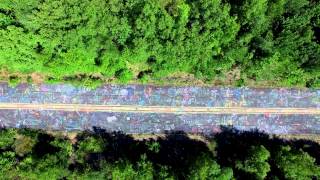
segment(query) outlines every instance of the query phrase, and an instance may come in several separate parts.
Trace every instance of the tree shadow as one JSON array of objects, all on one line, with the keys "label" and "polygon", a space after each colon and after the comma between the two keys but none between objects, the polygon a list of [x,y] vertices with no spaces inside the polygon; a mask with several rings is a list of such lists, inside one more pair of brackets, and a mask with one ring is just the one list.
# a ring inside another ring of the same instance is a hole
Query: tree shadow
[{"label": "tree shadow", "polygon": [[[270,151],[272,157],[281,146],[289,145],[295,149],[301,149],[308,153],[316,159],[317,164],[319,164],[320,156],[320,146],[318,143],[308,140],[288,140],[269,135],[256,129],[249,131],[241,131],[231,127],[221,126],[221,132],[213,135],[210,135],[209,138],[214,139],[217,145],[216,150],[217,155],[216,159],[219,164],[225,167],[232,167],[237,179],[251,179],[246,173],[240,171],[235,168],[235,160],[242,160],[246,158],[247,153],[248,149],[252,146],[262,145]],[[282,175],[274,162],[272,160],[268,162],[271,166],[271,170],[272,174],[268,173],[268,177],[276,176],[281,178]]]},{"label": "tree shadow", "polygon": [[[77,143],[73,145],[77,152],[79,143],[88,137],[98,138],[102,139],[104,143],[103,142],[104,147],[102,152],[94,153],[87,153],[85,160],[85,164],[92,168],[92,169],[99,170],[101,169],[101,161],[106,161],[110,163],[115,163],[122,160],[124,161],[128,161],[132,163],[139,161],[140,155],[139,157],[141,146],[140,142],[134,140],[132,136],[125,134],[121,132],[109,132],[103,129],[97,127],[93,127],[93,131],[85,131],[76,135]],[[84,165],[76,162],[69,168],[73,169],[84,170]]]},{"label": "tree shadow", "polygon": [[18,130],[19,134],[23,135],[28,136],[36,140],[36,144],[33,146],[32,151],[33,156],[37,158],[41,158],[47,154],[53,154],[59,151],[59,148],[56,147],[51,144],[55,139],[55,138],[53,135],[46,133],[46,131],[39,129],[32,129],[25,127],[20,127],[22,128]]},{"label": "tree shadow", "polygon": [[56,138],[51,135],[44,133],[39,133],[37,139],[39,140],[33,148],[33,153],[36,157],[41,158],[47,154],[52,154],[57,153],[60,149],[52,145],[51,142]]},{"label": "tree shadow", "polygon": [[212,136],[216,142],[217,144],[217,149],[216,147],[217,155],[217,159],[220,164],[224,166],[228,166],[233,163],[233,159],[241,159],[245,158],[247,149],[248,149],[252,146],[264,144],[268,144],[269,141],[270,143],[270,139],[269,135],[258,131],[259,130],[245,131],[240,131],[234,128],[228,127],[223,126],[222,128],[221,126],[221,132]]},{"label": "tree shadow", "polygon": [[[82,133],[77,136],[77,141],[79,142],[90,136],[102,138],[105,143],[105,150],[100,153],[92,153],[87,156],[86,164],[96,170],[102,169],[99,166],[101,160],[104,160],[109,163],[115,163],[122,160],[135,164],[140,160],[141,156],[145,154],[148,160],[153,163],[155,170],[160,169],[160,167],[165,166],[175,171],[175,176],[180,179],[185,179],[184,175],[189,173],[189,168],[198,156],[204,153],[211,153],[204,142],[198,140],[190,139],[185,132],[179,131],[174,131],[166,132],[164,137],[158,137],[155,139],[148,139],[136,140],[131,135],[127,135],[121,132],[107,132],[106,130],[94,127],[92,131],[87,131]],[[158,143],[159,149],[154,151],[149,145],[153,143]],[[83,169],[82,164],[74,164],[72,168]]]},{"label": "tree shadow", "polygon": [[[277,149],[284,145],[290,145],[292,148],[301,149],[308,153],[319,161],[320,145],[314,142],[306,140],[287,140],[276,137],[257,130],[247,131],[241,131],[231,127],[222,126],[220,133],[210,135],[206,137],[210,142],[214,142],[216,147],[214,152],[210,151],[208,144],[200,140],[192,139],[183,131],[171,131],[165,132],[164,136],[154,136],[154,138],[136,139],[131,135],[125,134],[121,132],[109,132],[104,129],[94,127],[92,131],[86,131],[78,134],[77,141],[80,142],[87,137],[94,137],[101,138],[105,144],[104,150],[99,153],[88,153],[85,163],[93,169],[97,170],[101,170],[101,160],[111,164],[121,161],[127,161],[132,164],[137,164],[142,155],[146,155],[148,160],[152,162],[156,171],[160,170],[161,167],[166,166],[171,170],[178,179],[185,179],[192,165],[199,156],[204,153],[215,158],[222,167],[232,167],[236,178],[239,179],[252,179],[252,175],[243,172],[235,168],[235,160],[243,160],[247,157],[248,149],[253,146],[262,145],[269,150],[272,157]],[[268,177],[274,176],[283,177],[272,160],[270,160],[271,170],[272,174],[268,173]],[[81,164],[73,164],[74,168],[79,169],[83,168]],[[77,144],[74,145],[76,149]]]},{"label": "tree shadow", "polygon": [[159,152],[148,151],[147,155],[149,159],[153,162],[162,166],[166,166],[172,168],[176,172],[176,176],[180,179],[185,179],[184,175],[188,174],[190,166],[194,163],[198,156],[204,153],[209,155],[211,154],[207,146],[204,142],[197,140],[189,138],[185,132],[179,131],[170,131],[166,132],[164,137],[156,139],[160,146]]},{"label": "tree shadow", "polygon": [[[247,131],[241,131],[231,127],[221,127],[221,132],[206,136],[206,141],[190,138],[187,133],[180,131],[167,131],[164,135],[148,137],[141,139],[141,137],[137,138],[133,135],[126,134],[121,132],[109,132],[104,129],[94,127],[92,131],[85,131],[77,134],[76,141],[73,143],[75,156],[79,149],[81,142],[85,142],[86,138],[93,137],[99,139],[103,147],[98,151],[93,151],[85,152],[84,161],[78,161],[76,160],[68,162],[69,170],[83,172],[89,167],[93,170],[98,171],[104,168],[106,163],[112,165],[118,162],[124,161],[128,162],[134,166],[141,160],[142,155],[146,156],[148,161],[152,162],[155,171],[159,173],[163,166],[167,167],[170,173],[178,179],[186,179],[191,167],[199,156],[205,154],[217,161],[220,166],[232,168],[236,179],[252,179],[253,176],[239,170],[235,167],[235,161],[248,158],[247,154],[251,146],[256,146],[263,145],[271,154],[269,161],[271,168],[267,178],[276,176],[282,179],[284,178],[273,159],[274,155],[281,146],[288,145],[297,150],[301,149],[309,154],[316,159],[316,163],[319,164],[320,154],[320,145],[315,142],[308,140],[287,140],[276,137],[257,130]],[[35,130],[23,128],[18,130],[20,135],[36,138],[37,142],[33,148],[32,154],[39,159],[51,154],[59,155],[61,148],[53,145],[52,142],[56,140],[56,136],[47,133],[43,130]],[[92,141],[95,143],[88,143],[89,149],[96,145],[96,141]]]}]

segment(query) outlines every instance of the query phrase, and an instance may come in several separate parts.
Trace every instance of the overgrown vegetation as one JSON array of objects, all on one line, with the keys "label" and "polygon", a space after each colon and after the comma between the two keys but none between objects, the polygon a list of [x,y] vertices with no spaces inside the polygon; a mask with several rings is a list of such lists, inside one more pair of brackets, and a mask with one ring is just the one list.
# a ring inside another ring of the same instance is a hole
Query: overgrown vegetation
[{"label": "overgrown vegetation", "polygon": [[24,129],[1,129],[0,134],[0,179],[94,179],[98,180],[107,179],[125,180],[134,179],[144,180],[149,179],[190,179],[195,180],[218,179],[224,180],[235,179],[304,179],[320,178],[320,145],[311,141],[297,140],[288,141],[257,132],[239,132],[232,129],[225,128],[222,132],[204,141],[192,139],[181,132],[174,132],[168,133],[163,137],[136,140],[131,136],[118,133],[108,133],[98,128],[93,132],[83,132],[78,134],[76,138],[70,139],[60,134],[49,134],[43,131]]},{"label": "overgrown vegetation", "polygon": [[[320,87],[320,2],[312,0],[192,0],[37,0],[2,0],[0,4],[0,67],[4,75],[17,74],[30,74],[34,72],[40,73],[45,76],[48,82],[67,81],[80,81],[87,84],[102,82],[116,78],[118,82],[126,83],[131,81],[152,82],[170,81],[170,77],[177,76],[176,82],[181,75],[192,75],[207,83],[220,81],[220,84],[280,86]],[[13,78],[13,83],[20,78]]]}]

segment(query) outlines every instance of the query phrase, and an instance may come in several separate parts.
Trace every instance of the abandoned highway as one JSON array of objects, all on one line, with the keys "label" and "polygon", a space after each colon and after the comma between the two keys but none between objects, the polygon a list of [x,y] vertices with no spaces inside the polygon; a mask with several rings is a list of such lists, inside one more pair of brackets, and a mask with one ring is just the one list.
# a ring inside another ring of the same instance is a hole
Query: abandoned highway
[{"label": "abandoned highway", "polygon": [[94,90],[68,85],[32,85],[22,84],[15,87],[10,87],[6,84],[0,84],[0,126],[5,127],[27,127],[43,129],[69,131],[90,129],[97,127],[112,131],[121,131],[127,133],[161,133],[165,131],[182,131],[196,133],[218,133],[222,126],[229,126],[241,130],[249,130],[256,129],[273,134],[320,134],[320,90],[273,89],[228,88],[188,87],[166,87],[131,85],[126,86],[116,85],[105,85]]}]

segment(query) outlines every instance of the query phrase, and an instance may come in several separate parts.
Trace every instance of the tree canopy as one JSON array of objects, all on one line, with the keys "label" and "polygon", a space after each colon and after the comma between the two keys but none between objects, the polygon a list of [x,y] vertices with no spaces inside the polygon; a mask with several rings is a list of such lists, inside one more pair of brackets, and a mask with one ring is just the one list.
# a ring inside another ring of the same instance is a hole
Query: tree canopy
[{"label": "tree canopy", "polygon": [[[173,76],[192,75],[199,79],[209,83],[218,80],[226,84],[230,80],[236,85],[299,86],[320,87],[320,48],[319,41],[320,17],[320,2],[311,0],[247,0],[243,1],[227,0],[78,0],[22,0],[18,1],[6,0],[0,4],[0,68],[11,74],[29,74],[33,72],[41,73],[50,81],[61,81],[78,74],[86,74],[81,80],[96,81],[115,78],[120,82],[138,81],[149,82],[160,82]],[[98,79],[94,78],[93,74],[99,74]]]}]

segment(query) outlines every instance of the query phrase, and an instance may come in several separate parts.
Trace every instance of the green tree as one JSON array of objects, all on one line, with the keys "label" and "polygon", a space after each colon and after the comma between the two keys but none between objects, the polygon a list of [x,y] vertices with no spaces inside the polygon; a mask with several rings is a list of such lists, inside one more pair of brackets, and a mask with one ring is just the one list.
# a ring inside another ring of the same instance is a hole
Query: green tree
[{"label": "green tree", "polygon": [[150,180],[154,179],[154,171],[152,163],[148,161],[147,160],[145,155],[142,155],[140,160],[137,165],[136,168],[131,164],[127,162],[121,162],[116,165],[112,171],[112,179],[129,180],[139,179],[146,180]]},{"label": "green tree", "polygon": [[198,158],[194,163],[192,167],[191,165],[190,173],[188,177],[189,179],[196,180],[207,180],[211,179],[224,180],[228,180],[233,179],[233,172],[231,168],[220,168],[219,164],[213,160],[210,156],[203,154],[202,155],[198,157]]},{"label": "green tree", "polygon": [[16,162],[15,153],[11,151],[7,151],[5,152],[1,152],[0,155],[0,173],[1,177],[5,177],[9,175],[10,170],[14,169],[14,168],[16,164]]},{"label": "green tree", "polygon": [[118,164],[112,171],[112,179],[127,180],[132,180],[137,176],[137,172],[136,172],[131,164],[127,163],[120,163],[122,164]]},{"label": "green tree", "polygon": [[238,169],[250,174],[250,175],[255,177],[257,179],[264,179],[267,175],[267,174],[270,170],[270,166],[268,163],[268,159],[270,158],[270,154],[269,152],[264,146],[260,145],[261,146],[252,146],[248,151],[248,153],[243,161],[236,161],[236,163],[235,167]]},{"label": "green tree", "polygon": [[69,175],[69,171],[65,165],[69,163],[62,161],[59,159],[58,154],[49,155],[49,154],[41,158],[37,158],[29,157],[25,159],[24,160],[18,167],[18,177],[25,179],[36,180],[38,179],[43,180],[48,179],[48,177],[52,178],[53,179],[60,179],[65,177]]},{"label": "green tree", "polygon": [[133,78],[133,73],[127,69],[122,69],[116,72],[116,76],[119,80],[119,81],[123,83],[127,83],[129,81]]},{"label": "green tree", "polygon": [[34,146],[37,142],[36,140],[31,137],[22,135],[19,135],[15,140],[14,144],[13,144],[15,152],[20,156],[23,156],[29,153],[31,153]]},{"label": "green tree", "polygon": [[141,157],[140,162],[139,160],[137,169],[138,175],[137,179],[151,180],[154,179],[154,172],[155,174],[154,170],[153,165],[149,160],[148,162],[147,157],[144,153]]},{"label": "green tree", "polygon": [[96,137],[86,137],[85,139],[77,143],[79,144],[77,144],[76,157],[77,161],[83,163],[87,160],[85,158],[92,153],[99,153],[103,152],[104,149],[106,144],[105,143],[102,138]]},{"label": "green tree", "polygon": [[315,159],[312,157],[307,153],[301,150],[295,150],[293,149],[289,146],[282,146],[276,153],[274,160],[277,166],[283,174],[286,179],[298,180],[307,179],[311,179],[314,177],[320,178],[320,167],[315,163]]},{"label": "green tree", "polygon": [[14,129],[0,129],[0,149],[4,149],[4,150],[11,147],[13,144],[15,140],[17,133],[18,132]]}]

